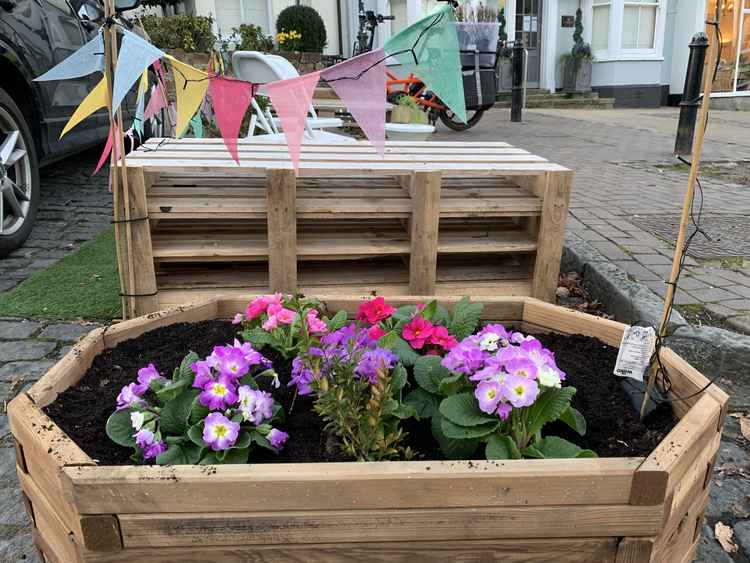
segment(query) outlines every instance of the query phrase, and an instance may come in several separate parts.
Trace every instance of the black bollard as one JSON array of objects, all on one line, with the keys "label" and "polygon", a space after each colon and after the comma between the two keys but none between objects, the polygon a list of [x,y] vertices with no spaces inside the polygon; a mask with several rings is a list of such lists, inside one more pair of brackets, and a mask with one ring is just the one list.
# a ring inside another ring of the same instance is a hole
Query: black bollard
[{"label": "black bollard", "polygon": [[693,140],[696,121],[700,100],[701,85],[708,40],[706,33],[701,32],[694,35],[689,46],[690,52],[684,88],[680,104],[680,113],[674,151],[674,155],[690,155],[692,151]]},{"label": "black bollard", "polygon": [[524,49],[522,41],[516,41],[513,46],[512,55],[512,83],[511,106],[511,122],[522,122],[523,90],[523,67]]}]

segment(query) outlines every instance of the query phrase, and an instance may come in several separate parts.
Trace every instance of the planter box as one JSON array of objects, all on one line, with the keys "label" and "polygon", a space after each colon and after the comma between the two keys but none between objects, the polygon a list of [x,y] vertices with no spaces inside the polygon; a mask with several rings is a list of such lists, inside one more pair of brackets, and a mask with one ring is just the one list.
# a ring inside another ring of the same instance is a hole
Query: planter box
[{"label": "planter box", "polygon": [[567,57],[564,62],[564,72],[563,89],[566,94],[574,94],[587,93],[591,91],[592,61],[590,60]]},{"label": "planter box", "polygon": [[[243,465],[227,466],[102,467],[86,455],[40,409],[82,377],[98,352],[157,327],[174,323],[231,317],[247,300],[224,299],[163,311],[91,332],[33,387],[10,403],[8,415],[17,450],[17,470],[34,528],[34,540],[48,561],[70,562],[265,561],[526,561],[638,563],[642,562],[677,563],[693,560],[728,396],[714,386],[687,401],[673,403],[680,422],[648,458],[487,461],[454,461]],[[527,298],[485,298],[484,318],[529,330],[589,334],[617,347],[625,326]],[[702,388],[708,380],[668,348],[662,350],[662,360],[672,379],[674,392],[684,397]],[[353,314],[359,301],[348,297],[320,298],[330,310],[346,309]],[[424,300],[399,296],[390,300],[399,305]],[[450,307],[456,298],[444,298],[443,304]]]}]

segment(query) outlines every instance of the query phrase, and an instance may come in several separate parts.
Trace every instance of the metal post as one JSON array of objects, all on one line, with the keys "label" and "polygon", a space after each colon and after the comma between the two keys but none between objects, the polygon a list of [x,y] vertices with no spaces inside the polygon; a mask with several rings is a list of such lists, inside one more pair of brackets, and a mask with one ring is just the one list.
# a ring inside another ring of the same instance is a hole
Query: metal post
[{"label": "metal post", "polygon": [[522,122],[522,112],[524,92],[523,84],[524,50],[523,41],[516,41],[513,46],[512,61],[512,83],[511,106],[511,122]]},{"label": "metal post", "polygon": [[680,113],[674,151],[675,155],[689,155],[692,151],[693,140],[698,108],[701,104],[700,95],[702,78],[706,53],[708,46],[708,39],[705,33],[701,32],[694,35],[689,46],[690,50],[688,65],[682,97],[680,103]]}]

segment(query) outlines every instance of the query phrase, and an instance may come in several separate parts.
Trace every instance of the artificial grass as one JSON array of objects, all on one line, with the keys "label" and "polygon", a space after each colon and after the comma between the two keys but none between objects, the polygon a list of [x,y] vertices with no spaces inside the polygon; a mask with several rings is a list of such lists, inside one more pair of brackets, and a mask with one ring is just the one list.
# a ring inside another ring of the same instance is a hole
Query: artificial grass
[{"label": "artificial grass", "polygon": [[114,230],[109,229],[83,245],[74,252],[48,268],[33,275],[13,289],[0,295],[0,316],[58,320],[84,319],[89,320],[108,320],[121,316],[120,290],[115,251]]}]

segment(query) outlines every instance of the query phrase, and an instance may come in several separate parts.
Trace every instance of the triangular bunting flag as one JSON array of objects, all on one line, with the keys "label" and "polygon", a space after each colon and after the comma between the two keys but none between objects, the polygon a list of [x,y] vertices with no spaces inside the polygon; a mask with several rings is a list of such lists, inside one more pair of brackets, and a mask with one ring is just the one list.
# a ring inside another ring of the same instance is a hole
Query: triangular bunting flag
[{"label": "triangular bunting flag", "polygon": [[175,132],[175,137],[181,137],[186,130],[192,118],[203,100],[209,85],[208,74],[168,56],[173,68],[176,95],[177,117]]},{"label": "triangular bunting flag", "polygon": [[386,74],[384,60],[384,49],[374,51],[357,56],[324,70],[321,74],[322,79],[327,81],[329,85],[343,102],[376,150],[380,155],[384,156],[386,105]]},{"label": "triangular bunting flag", "polygon": [[60,139],[69,131],[79,123],[96,111],[103,107],[107,107],[108,103],[108,90],[106,77],[103,77],[97,85],[86,97],[77,108],[61,132]]},{"label": "triangular bunting flag", "polygon": [[200,109],[190,121],[190,126],[193,132],[193,138],[203,138],[203,124]]},{"label": "triangular bunting flag", "polygon": [[42,75],[34,79],[36,81],[45,81],[70,79],[85,76],[94,72],[104,70],[104,47],[103,36],[101,30],[95,37],[54,67]]},{"label": "triangular bunting flag", "polygon": [[150,97],[144,113],[144,122],[150,119],[166,106],[166,100],[160,83],[158,83],[152,87]]},{"label": "triangular bunting flag", "polygon": [[253,84],[251,83],[213,75],[210,80],[209,91],[217,125],[222,135],[225,144],[234,161],[239,163],[237,141],[242,121],[253,96]]},{"label": "triangular bunting flag", "polygon": [[[112,126],[110,126],[108,137],[102,153],[95,169],[92,174],[92,176],[96,175],[101,169],[104,164],[107,160],[113,147],[113,143]],[[116,142],[114,145],[115,150],[116,160],[119,160],[120,157],[119,152],[119,146]]]},{"label": "triangular bunting flag", "polygon": [[112,106],[113,110],[117,109],[131,87],[141,74],[156,60],[164,56],[163,52],[134,33],[124,30],[124,36],[118,56],[114,80]]},{"label": "triangular bunting flag", "polygon": [[269,83],[264,87],[281,122],[291,160],[295,171],[299,168],[300,147],[304,132],[307,117],[314,92],[320,76],[320,71],[293,78]]},{"label": "triangular bunting flag", "polygon": [[133,124],[133,128],[140,138],[143,138],[144,119],[145,109],[145,99],[148,89],[148,71],[144,70],[142,74],[138,89],[138,94],[135,117]]},{"label": "triangular bunting flag", "polygon": [[[386,41],[385,52],[405,66],[404,70],[411,71],[452,110],[459,119],[466,122],[466,113],[462,73],[455,19],[451,5],[446,5],[404,29]],[[412,47],[417,58],[416,67],[411,51]]]}]

